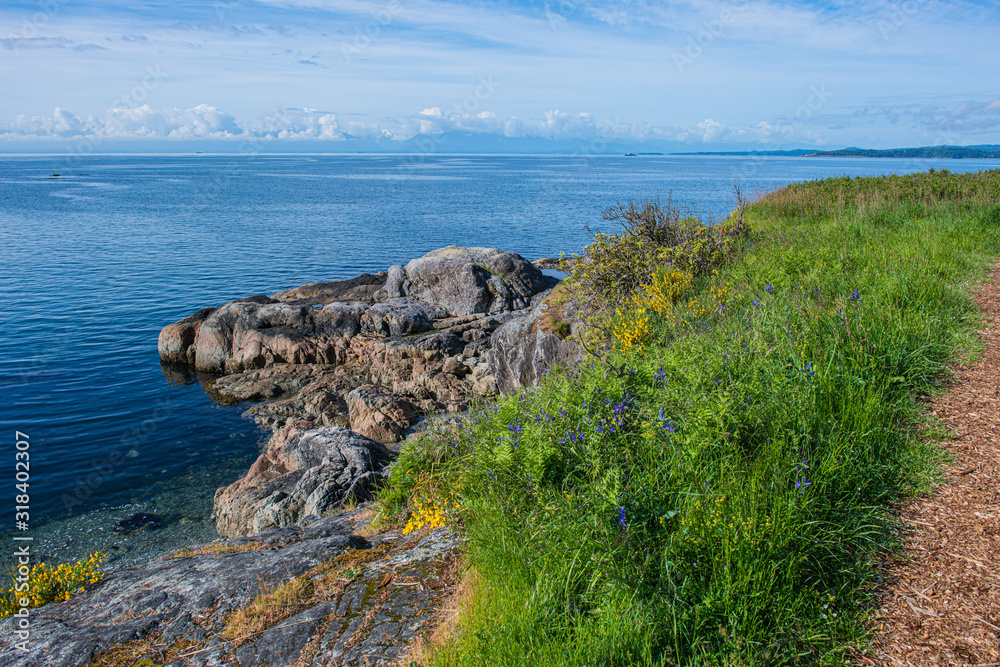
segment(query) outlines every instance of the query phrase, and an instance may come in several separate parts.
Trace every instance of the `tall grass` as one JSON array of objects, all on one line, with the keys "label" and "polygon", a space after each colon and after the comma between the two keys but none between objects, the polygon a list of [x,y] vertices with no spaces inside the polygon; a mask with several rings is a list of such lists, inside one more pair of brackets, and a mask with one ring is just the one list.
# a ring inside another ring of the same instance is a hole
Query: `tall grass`
[{"label": "tall grass", "polygon": [[1000,171],[958,176],[939,172],[912,176],[818,181],[775,192],[746,209],[746,220],[753,231],[738,258],[695,285],[696,297],[654,317],[652,343],[607,351],[606,356],[550,376],[537,387],[479,407],[463,424],[405,450],[382,497],[383,512],[405,514],[409,498],[440,494],[458,505],[451,519],[465,528],[467,556],[480,582],[451,642],[438,648],[431,661],[441,665],[833,665],[864,644],[878,559],[894,547],[890,502],[928,486],[941,455],[922,429],[919,398],[938,389],[947,377],[944,364],[973,348],[976,311],[968,294],[1000,252]]}]

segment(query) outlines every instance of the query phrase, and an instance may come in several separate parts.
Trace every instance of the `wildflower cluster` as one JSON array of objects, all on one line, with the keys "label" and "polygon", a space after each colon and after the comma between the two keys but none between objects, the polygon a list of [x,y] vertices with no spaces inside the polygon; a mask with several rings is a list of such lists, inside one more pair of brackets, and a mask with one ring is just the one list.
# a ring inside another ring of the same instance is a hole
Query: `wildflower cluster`
[{"label": "wildflower cluster", "polygon": [[677,322],[674,307],[681,297],[691,291],[693,276],[690,272],[668,267],[655,272],[649,283],[643,285],[633,293],[626,305],[616,311],[617,318],[611,332],[623,350],[627,350],[640,346],[649,339],[653,331],[653,318],[666,319],[671,326],[676,326]]},{"label": "wildflower cluster", "polygon": [[444,526],[447,521],[447,514],[449,507],[454,505],[445,501],[441,501],[429,495],[413,500],[413,508],[407,523],[402,530],[403,534],[409,534],[423,528],[428,528],[432,529]]},{"label": "wildflower cluster", "polygon": [[28,591],[16,591],[13,582],[0,598],[0,617],[8,616],[19,608],[18,599],[27,599],[31,608],[39,607],[48,603],[68,600],[75,594],[84,591],[87,585],[99,582],[103,576],[99,569],[105,558],[104,553],[96,552],[87,558],[73,563],[65,563],[53,567],[46,563],[40,563],[33,566],[27,579],[30,583]]}]

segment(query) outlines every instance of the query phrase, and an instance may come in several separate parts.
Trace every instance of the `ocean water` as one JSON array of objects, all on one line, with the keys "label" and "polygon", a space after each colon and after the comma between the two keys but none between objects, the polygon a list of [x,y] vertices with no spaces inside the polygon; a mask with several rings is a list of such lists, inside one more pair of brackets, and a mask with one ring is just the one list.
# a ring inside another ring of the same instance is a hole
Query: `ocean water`
[{"label": "ocean water", "polygon": [[[0,156],[0,295],[4,307],[0,335],[0,433],[13,453],[16,431],[28,434],[30,445],[30,515],[28,530],[41,552],[63,560],[101,549],[120,562],[215,538],[210,502],[215,489],[242,476],[269,435],[241,416],[242,407],[216,405],[201,386],[213,379],[161,367],[156,350],[157,333],[165,325],[201,308],[241,297],[382,270],[448,244],[492,246],[518,252],[530,259],[580,251],[588,241],[587,227],[601,229],[600,211],[620,200],[671,195],[677,203],[708,218],[720,219],[736,206],[731,184],[736,180],[751,194],[814,178],[923,171],[931,167],[966,172],[1000,167],[1000,161],[680,156],[598,157],[544,156],[241,155]],[[140,510],[167,517],[164,527],[125,538],[110,531],[115,521]],[[8,456],[0,476],[9,486],[7,517],[0,529],[14,530],[14,456]]]}]

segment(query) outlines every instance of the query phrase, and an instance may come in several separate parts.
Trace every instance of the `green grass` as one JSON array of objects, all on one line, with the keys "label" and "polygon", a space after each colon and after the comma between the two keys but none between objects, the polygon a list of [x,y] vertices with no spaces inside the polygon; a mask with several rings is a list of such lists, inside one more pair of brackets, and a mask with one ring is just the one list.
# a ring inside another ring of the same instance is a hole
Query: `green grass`
[{"label": "green grass", "polygon": [[404,450],[381,501],[384,515],[405,514],[410,498],[436,492],[458,503],[454,519],[468,536],[464,551],[480,582],[449,643],[437,648],[434,665],[837,665],[865,646],[879,559],[896,546],[889,503],[930,486],[943,460],[920,409],[920,397],[936,392],[947,378],[945,364],[973,351],[978,314],[968,295],[1000,253],[1000,171],[964,175],[943,172],[867,179],[834,179],[792,186],[751,205],[746,214],[752,231],[733,260],[698,286],[703,304],[727,292],[726,306],[705,316],[702,307],[682,306],[680,328],[658,323],[656,339],[640,349],[606,351],[607,358],[552,374],[536,388],[478,407],[462,425]]}]

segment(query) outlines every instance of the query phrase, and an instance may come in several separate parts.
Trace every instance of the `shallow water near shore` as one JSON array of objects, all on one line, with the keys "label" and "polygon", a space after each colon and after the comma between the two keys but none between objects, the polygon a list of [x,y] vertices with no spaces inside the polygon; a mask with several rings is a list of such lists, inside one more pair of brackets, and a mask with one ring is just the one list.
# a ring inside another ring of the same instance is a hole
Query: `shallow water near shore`
[{"label": "shallow water near shore", "polygon": [[[30,435],[30,534],[35,537],[35,553],[65,561],[99,549],[122,563],[215,538],[211,502],[215,489],[243,475],[268,435],[240,415],[243,407],[217,405],[201,386],[212,379],[161,368],[155,346],[160,328],[198,309],[241,297],[378,271],[449,244],[493,246],[518,252],[530,259],[579,251],[589,240],[585,227],[601,228],[600,211],[617,201],[673,193],[675,202],[719,220],[735,206],[731,184],[737,177],[747,193],[771,190],[791,182],[830,176],[913,172],[932,168],[968,171],[1000,167],[1000,161],[705,157],[429,156],[418,159],[388,155],[106,156],[80,158],[0,156],[0,290],[6,310],[0,336],[1,425],[11,448],[15,430]],[[162,527],[125,536],[112,532],[115,522],[138,511],[166,517]],[[11,461],[7,474],[11,487],[16,475]]]}]

